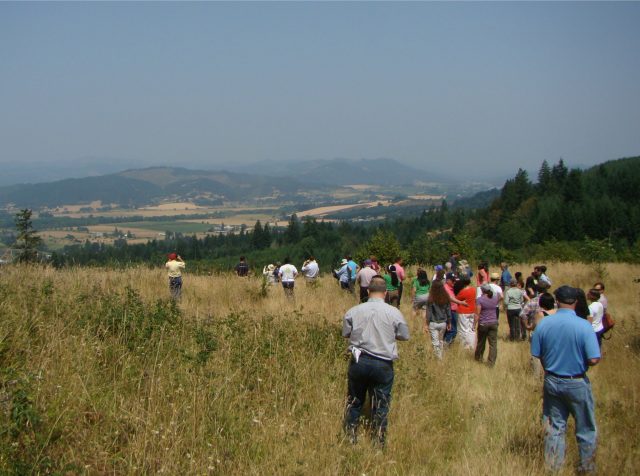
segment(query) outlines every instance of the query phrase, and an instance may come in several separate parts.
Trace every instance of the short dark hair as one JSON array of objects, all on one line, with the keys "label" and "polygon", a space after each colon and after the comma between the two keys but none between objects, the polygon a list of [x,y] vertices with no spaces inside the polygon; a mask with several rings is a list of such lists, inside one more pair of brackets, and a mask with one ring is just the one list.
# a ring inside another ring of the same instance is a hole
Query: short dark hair
[{"label": "short dark hair", "polygon": [[386,282],[382,276],[380,275],[376,275],[371,278],[368,288],[369,293],[374,292],[385,292],[386,290]]},{"label": "short dark hair", "polygon": [[555,300],[552,294],[546,292],[542,294],[541,294],[539,298],[539,306],[544,309],[546,310],[550,310],[554,308],[555,304]]},{"label": "short dark hair", "polygon": [[605,290],[605,286],[604,283],[600,282],[595,282],[593,286],[594,289],[599,290],[596,288],[600,288],[599,291],[601,292]]}]

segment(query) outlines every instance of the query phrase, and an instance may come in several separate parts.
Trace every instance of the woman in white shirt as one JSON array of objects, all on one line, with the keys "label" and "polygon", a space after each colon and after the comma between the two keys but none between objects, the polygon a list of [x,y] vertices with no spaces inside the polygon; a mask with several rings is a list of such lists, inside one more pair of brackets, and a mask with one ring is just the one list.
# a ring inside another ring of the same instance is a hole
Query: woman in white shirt
[{"label": "woman in white shirt", "polygon": [[587,298],[591,303],[589,306],[590,321],[597,338],[599,344],[601,347],[602,337],[604,330],[603,320],[604,314],[604,306],[599,302],[600,294],[596,289],[590,289],[587,294]]}]

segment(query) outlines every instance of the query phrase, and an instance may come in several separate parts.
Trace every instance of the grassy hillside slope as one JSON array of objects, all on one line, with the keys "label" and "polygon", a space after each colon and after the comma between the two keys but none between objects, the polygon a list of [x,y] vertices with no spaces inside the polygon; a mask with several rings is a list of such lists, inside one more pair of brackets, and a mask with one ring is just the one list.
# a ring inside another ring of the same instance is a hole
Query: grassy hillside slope
[{"label": "grassy hillside slope", "polygon": [[[260,280],[221,276],[193,276],[186,273],[183,300],[176,308],[168,301],[165,270],[140,267],[119,272],[94,269],[55,270],[32,267],[5,267],[0,275],[0,408],[3,424],[0,433],[0,474],[37,474],[58,471],[74,474],[475,474],[542,474],[541,382],[529,372],[528,345],[499,340],[498,361],[494,370],[476,363],[455,344],[442,363],[434,360],[429,339],[422,331],[422,323],[411,318],[408,298],[401,307],[413,332],[411,341],[400,344],[387,448],[377,452],[364,437],[354,448],[342,440],[341,423],[346,384],[345,341],[340,335],[342,316],[355,300],[340,291],[332,278],[324,277],[315,290],[298,283],[295,303],[287,302],[279,286],[262,295]],[[640,266],[611,264],[606,281],[610,307],[618,322],[612,339],[604,342],[604,361],[591,371],[600,435],[599,466],[601,474],[633,474],[640,465],[640,378],[640,326],[635,318],[640,296],[640,285],[631,280],[640,274]],[[554,282],[589,287],[597,278],[590,266],[561,264],[549,268]],[[576,460],[575,441],[569,436],[566,475]],[[501,315],[500,334],[503,338],[508,328]],[[531,269],[527,266],[512,266],[512,271]]]}]

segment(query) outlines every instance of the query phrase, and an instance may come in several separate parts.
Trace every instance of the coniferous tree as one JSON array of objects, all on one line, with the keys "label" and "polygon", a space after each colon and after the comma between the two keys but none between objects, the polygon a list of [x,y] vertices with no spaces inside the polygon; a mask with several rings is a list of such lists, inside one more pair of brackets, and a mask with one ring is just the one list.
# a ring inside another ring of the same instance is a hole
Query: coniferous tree
[{"label": "coniferous tree", "polygon": [[19,250],[18,261],[23,262],[33,262],[37,261],[37,247],[41,244],[42,240],[34,229],[31,221],[32,213],[32,209],[22,209],[15,217],[15,222],[17,233],[17,237],[15,247]]},{"label": "coniferous tree", "polygon": [[539,170],[538,175],[538,186],[539,192],[543,193],[548,192],[551,186],[552,180],[552,174],[550,166],[546,160],[544,160]]}]

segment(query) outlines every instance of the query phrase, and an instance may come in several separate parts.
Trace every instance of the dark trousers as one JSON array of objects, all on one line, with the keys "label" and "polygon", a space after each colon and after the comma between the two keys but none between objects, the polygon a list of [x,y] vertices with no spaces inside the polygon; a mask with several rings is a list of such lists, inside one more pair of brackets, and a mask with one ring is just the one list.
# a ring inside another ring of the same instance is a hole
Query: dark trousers
[{"label": "dark trousers", "polygon": [[372,412],[372,429],[379,443],[384,445],[385,440],[389,408],[394,377],[393,362],[372,357],[363,352],[360,356],[358,363],[352,358],[348,370],[348,392],[344,423],[345,431],[355,441],[359,420],[366,397],[367,390],[371,398]]},{"label": "dark trousers", "polygon": [[448,344],[453,343],[457,334],[457,329],[458,315],[457,311],[452,310],[451,313],[452,317],[451,322],[451,330],[446,330],[444,336],[444,342]]},{"label": "dark trousers", "polygon": [[401,299],[402,297],[403,289],[403,285],[402,281],[399,281],[398,286],[398,309],[400,306]]},{"label": "dark trousers", "polygon": [[497,346],[498,324],[483,325],[478,325],[477,338],[478,339],[475,354],[475,359],[482,363],[487,339],[489,342],[489,349],[488,364],[491,366],[495,365],[497,357]]},{"label": "dark trousers", "polygon": [[366,287],[360,286],[360,303],[364,303],[368,301],[368,287]]},{"label": "dark trousers", "polygon": [[169,286],[171,297],[176,300],[180,299],[181,295],[182,281],[182,277],[170,277],[169,280]]},{"label": "dark trousers", "polygon": [[291,281],[292,282],[284,282],[283,280],[282,284],[284,291],[285,295],[289,298],[293,298],[294,296],[294,288],[295,282]]},{"label": "dark trousers", "polygon": [[513,310],[507,310],[507,315],[510,333],[508,338],[512,341],[521,340],[521,328],[522,326],[520,316],[520,309],[515,309]]}]

